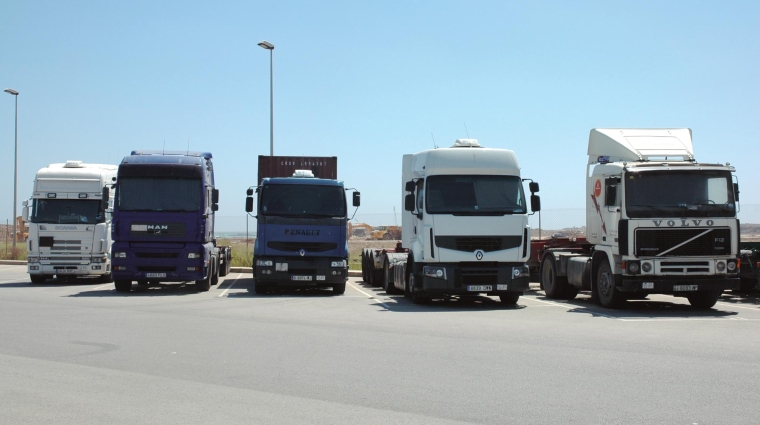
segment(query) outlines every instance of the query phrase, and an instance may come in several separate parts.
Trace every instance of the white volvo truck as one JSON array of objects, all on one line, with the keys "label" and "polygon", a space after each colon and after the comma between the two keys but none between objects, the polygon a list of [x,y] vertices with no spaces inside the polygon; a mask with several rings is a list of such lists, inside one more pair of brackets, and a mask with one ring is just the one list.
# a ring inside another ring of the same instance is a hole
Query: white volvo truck
[{"label": "white volvo truck", "polygon": [[[528,223],[529,210],[517,159],[512,150],[484,148],[475,139],[460,139],[451,147],[403,155],[401,192],[406,212],[402,216],[402,241],[395,250],[364,249],[362,261],[364,280],[384,287],[388,293],[404,292],[415,303],[425,302],[433,298],[486,294],[499,297],[503,303],[515,304],[523,292],[529,289],[529,270],[526,263],[530,255],[530,227]],[[531,182],[531,211],[540,210],[537,183]]]},{"label": "white volvo truck", "polygon": [[586,174],[586,212],[587,240],[556,248],[547,248],[541,252],[540,282],[549,298],[571,299],[581,290],[590,290],[593,296],[603,307],[620,308],[626,299],[639,299],[655,293],[686,297],[695,308],[712,308],[724,289],[739,289],[739,223],[737,219],[738,186],[733,177],[734,168],[728,164],[699,163],[694,158],[691,129],[592,129],[589,138]]},{"label": "white volvo truck", "polygon": [[28,272],[33,283],[43,283],[54,276],[63,279],[87,276],[96,276],[103,282],[111,282],[110,248],[112,244],[111,233],[111,216],[113,204],[113,193],[111,189],[116,181],[117,165],[85,164],[80,161],[68,161],[64,164],[52,164],[39,170],[35,178],[32,199],[24,202],[23,216],[29,223],[28,252]]}]

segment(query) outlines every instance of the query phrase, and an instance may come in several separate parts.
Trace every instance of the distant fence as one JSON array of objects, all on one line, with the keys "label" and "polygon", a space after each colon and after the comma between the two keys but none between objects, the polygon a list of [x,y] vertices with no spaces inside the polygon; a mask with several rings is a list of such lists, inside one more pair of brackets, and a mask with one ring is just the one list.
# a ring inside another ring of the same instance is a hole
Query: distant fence
[{"label": "distant fence", "polygon": [[[585,208],[565,208],[563,209],[546,209],[529,217],[529,223],[534,232],[534,237],[538,237],[538,230],[540,226],[542,237],[548,237],[557,232],[574,233],[585,233]],[[254,237],[256,232],[256,220],[250,216],[246,221],[246,216],[218,216],[216,223],[217,232],[223,236],[244,237],[246,233],[246,222],[248,227],[248,235]],[[760,233],[760,204],[752,204],[748,205],[740,205],[738,216],[742,225],[742,233],[749,231]],[[395,215],[391,213],[357,213],[353,222],[368,224],[372,226],[391,225],[401,225],[401,212]]]}]

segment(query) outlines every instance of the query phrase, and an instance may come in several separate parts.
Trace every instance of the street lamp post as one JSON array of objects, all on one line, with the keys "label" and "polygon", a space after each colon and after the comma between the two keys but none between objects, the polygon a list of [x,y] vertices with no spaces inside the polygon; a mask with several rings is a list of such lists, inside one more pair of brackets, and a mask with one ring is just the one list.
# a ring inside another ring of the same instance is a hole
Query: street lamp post
[{"label": "street lamp post", "polygon": [[270,156],[273,156],[273,51],[275,46],[267,41],[262,41],[257,44],[263,48],[270,51]]},{"label": "street lamp post", "polygon": [[15,142],[14,153],[14,184],[13,207],[13,236],[12,251],[15,256],[17,232],[17,222],[16,218],[17,214],[17,183],[18,151],[17,132],[18,126],[18,96],[19,92],[13,89],[8,88],[3,91],[15,96],[15,133],[14,138]]}]

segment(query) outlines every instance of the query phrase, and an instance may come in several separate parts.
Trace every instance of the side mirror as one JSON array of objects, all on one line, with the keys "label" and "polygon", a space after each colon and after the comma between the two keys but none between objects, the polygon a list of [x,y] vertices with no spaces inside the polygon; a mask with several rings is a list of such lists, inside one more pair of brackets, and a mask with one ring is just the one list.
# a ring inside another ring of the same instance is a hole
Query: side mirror
[{"label": "side mirror", "polygon": [[213,204],[217,204],[219,201],[219,190],[217,189],[213,189],[212,192],[212,202]]},{"label": "side mirror", "polygon": [[253,211],[253,199],[251,196],[247,196],[249,197],[246,197],[246,201],[245,208],[246,212],[250,212],[249,213]]},{"label": "side mirror", "polygon": [[540,196],[536,195],[531,195],[530,199],[531,205],[531,211],[533,212],[537,212],[541,210]]},{"label": "side mirror", "polygon": [[738,183],[733,183],[733,187],[734,191],[735,202],[739,202],[739,196],[740,190],[739,192],[739,187]]},{"label": "side mirror", "polygon": [[247,196],[252,196],[253,194],[254,193],[252,188],[248,188],[246,192]]},{"label": "side mirror", "polygon": [[405,211],[413,212],[415,209],[415,198],[413,194],[409,194],[405,196],[404,201],[404,207]]},{"label": "side mirror", "polygon": [[413,181],[409,181],[405,183],[405,191],[408,192],[414,192],[414,191],[416,187],[416,183]]},{"label": "side mirror", "polygon": [[605,191],[605,206],[615,206],[616,204],[617,192],[617,185],[607,185]]},{"label": "side mirror", "polygon": [[211,210],[214,211],[218,211],[219,207],[218,209],[218,204],[212,204],[211,206]]},{"label": "side mirror", "polygon": [[22,218],[25,222],[28,221],[29,209],[29,208],[26,201],[24,201],[22,209]]},{"label": "side mirror", "polygon": [[536,182],[530,182],[529,185],[529,189],[531,193],[535,193],[539,192],[539,184]]},{"label": "side mirror", "polygon": [[353,206],[355,207],[359,207],[360,205],[360,201],[361,197],[360,192],[354,191],[353,194]]},{"label": "side mirror", "polygon": [[105,210],[108,208],[110,194],[110,190],[108,187],[104,187],[102,191],[102,195],[101,204],[102,209]]}]

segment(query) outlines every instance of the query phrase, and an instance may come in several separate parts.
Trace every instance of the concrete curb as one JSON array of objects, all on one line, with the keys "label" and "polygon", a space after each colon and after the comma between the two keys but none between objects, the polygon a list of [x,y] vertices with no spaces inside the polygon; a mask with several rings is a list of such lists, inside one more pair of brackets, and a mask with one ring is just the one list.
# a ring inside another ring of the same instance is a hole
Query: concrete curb
[{"label": "concrete curb", "polygon": [[[230,271],[236,273],[252,273],[252,268],[250,267],[231,267]],[[359,270],[349,270],[348,272],[348,276],[351,277],[361,277],[361,271]]]},{"label": "concrete curb", "polygon": [[26,265],[27,263],[27,261],[23,260],[0,260],[0,265]]}]

